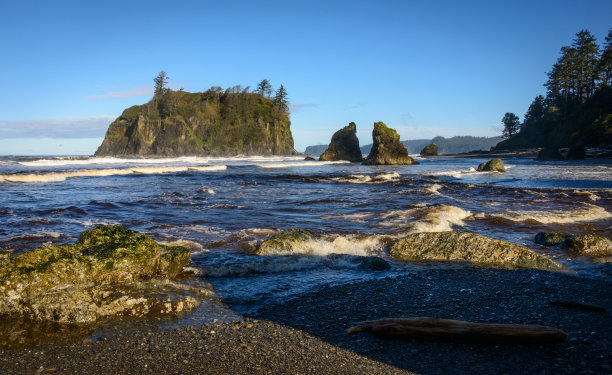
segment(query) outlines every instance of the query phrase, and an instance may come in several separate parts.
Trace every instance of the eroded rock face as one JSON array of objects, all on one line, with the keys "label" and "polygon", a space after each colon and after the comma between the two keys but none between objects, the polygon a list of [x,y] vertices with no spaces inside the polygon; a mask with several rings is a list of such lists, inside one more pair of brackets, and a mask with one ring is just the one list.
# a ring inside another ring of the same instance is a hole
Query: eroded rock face
[{"label": "eroded rock face", "polygon": [[320,155],[319,161],[335,161],[344,160],[354,162],[361,162],[363,159],[359,145],[359,141],[356,135],[356,125],[352,121],[349,125],[335,132],[327,149],[324,153]]},{"label": "eroded rock face", "polygon": [[296,228],[291,228],[262,242],[255,251],[256,254],[263,255],[271,255],[280,254],[285,252],[292,247],[293,244],[307,241],[313,238],[311,234],[304,230]]},{"label": "eroded rock face", "polygon": [[438,146],[437,144],[432,142],[432,143],[423,148],[420,153],[421,156],[437,156],[438,154]]},{"label": "eroded rock face", "polygon": [[482,163],[478,166],[477,171],[482,172],[498,172],[503,173],[505,172],[505,168],[501,159],[496,158],[484,163]]},{"label": "eroded rock face", "polygon": [[408,261],[458,261],[495,267],[512,268],[520,267],[525,268],[550,269],[550,270],[561,269],[561,265],[525,247],[504,241],[494,239],[474,233],[458,231],[426,233],[413,234],[403,238],[394,243],[390,249],[390,255],[397,260]]},{"label": "eroded rock face", "polygon": [[395,130],[387,127],[383,122],[376,122],[372,133],[373,137],[373,145],[369,154],[362,164],[368,165],[403,165],[420,164],[410,157],[406,149],[399,139],[399,136]]},{"label": "eroded rock face", "polygon": [[612,241],[605,237],[598,235],[588,234],[586,235],[573,236],[568,238],[562,243],[562,247],[565,248],[574,253],[591,256],[605,256],[612,255]]},{"label": "eroded rock face", "polygon": [[130,315],[141,316],[151,312],[166,313],[176,313],[196,307],[199,303],[196,297],[205,291],[201,292],[170,282],[189,262],[189,250],[183,247],[166,247],[158,244],[147,236],[120,226],[101,226],[82,233],[76,244],[38,248],[16,256],[4,255],[0,258],[0,316],[19,316],[37,320],[48,320],[67,323],[92,322],[100,318],[115,315]]}]

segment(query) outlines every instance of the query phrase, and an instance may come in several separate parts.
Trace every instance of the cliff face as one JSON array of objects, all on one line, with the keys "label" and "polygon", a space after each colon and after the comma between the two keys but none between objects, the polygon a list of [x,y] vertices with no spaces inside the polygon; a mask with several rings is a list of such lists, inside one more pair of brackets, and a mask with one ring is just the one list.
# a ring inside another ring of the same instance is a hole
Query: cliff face
[{"label": "cliff face", "polygon": [[295,153],[289,118],[285,110],[277,106],[269,99],[254,93],[233,93],[223,92],[219,89],[212,89],[202,93],[189,93],[182,91],[169,91],[145,104],[128,108],[109,127],[103,142],[96,152],[94,156],[165,156],[208,155],[229,156],[241,154],[248,155],[290,155]]}]

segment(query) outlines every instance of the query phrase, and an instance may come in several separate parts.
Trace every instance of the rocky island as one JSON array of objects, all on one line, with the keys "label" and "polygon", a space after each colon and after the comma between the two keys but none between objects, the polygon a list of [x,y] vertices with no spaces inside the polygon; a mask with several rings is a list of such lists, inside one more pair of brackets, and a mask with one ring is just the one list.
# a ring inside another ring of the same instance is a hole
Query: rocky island
[{"label": "rocky island", "polygon": [[95,156],[170,156],[203,155],[232,156],[240,154],[249,155],[295,155],[293,140],[286,102],[276,100],[259,93],[235,88],[223,91],[220,87],[214,87],[204,92],[191,93],[181,90],[175,91],[162,87],[152,100],[145,104],[133,106],[127,109],[109,126],[102,144],[95,153]]}]

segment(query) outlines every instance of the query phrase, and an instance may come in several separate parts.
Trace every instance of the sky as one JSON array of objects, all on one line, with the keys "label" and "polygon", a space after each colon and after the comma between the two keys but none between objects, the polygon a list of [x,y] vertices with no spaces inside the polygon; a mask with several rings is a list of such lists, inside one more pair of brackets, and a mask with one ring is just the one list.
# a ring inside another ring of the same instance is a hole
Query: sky
[{"label": "sky", "polygon": [[126,108],[151,100],[153,79],[162,69],[168,73],[171,88],[193,92],[204,91],[212,86],[255,86],[266,77],[276,89],[282,84],[287,90],[291,108],[291,126],[296,150],[303,151],[307,145],[328,144],[333,133],[350,122],[356,122],[361,145],[371,143],[372,124],[378,120],[397,130],[402,140],[461,135],[490,136],[501,135],[501,119],[506,112],[514,112],[522,118],[534,96],[546,93],[543,84],[563,45],[570,45],[577,32],[588,28],[602,45],[612,23],[612,2],[608,1],[358,1],[179,1],[48,1],[8,0],[0,2],[0,89],[0,155],[92,155],[101,143],[108,125]]}]

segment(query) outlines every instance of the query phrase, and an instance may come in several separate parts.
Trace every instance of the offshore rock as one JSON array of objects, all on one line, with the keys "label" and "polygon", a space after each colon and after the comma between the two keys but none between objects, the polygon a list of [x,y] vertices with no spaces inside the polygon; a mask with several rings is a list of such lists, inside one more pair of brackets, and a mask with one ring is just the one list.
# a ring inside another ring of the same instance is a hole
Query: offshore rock
[{"label": "offshore rock", "polygon": [[525,247],[508,242],[494,239],[478,234],[459,231],[451,231],[449,232],[419,233],[410,235],[395,242],[390,249],[390,255],[397,260],[406,261],[454,261],[467,262],[478,265],[506,268],[531,268],[555,270],[562,269],[561,265]]},{"label": "offshore rock", "polygon": [[196,307],[199,303],[197,296],[208,291],[200,292],[196,289],[173,283],[169,279],[175,277],[189,262],[189,250],[183,247],[166,247],[158,244],[147,236],[120,226],[101,226],[83,232],[76,244],[40,248],[18,255],[1,255],[0,260],[0,316],[15,316],[38,320],[48,320],[65,323],[92,322],[104,317],[119,315],[141,316],[151,313],[176,313]]},{"label": "offshore rock", "polygon": [[316,160],[312,155],[308,154],[307,154],[304,159],[304,161],[314,161]]},{"label": "offshore rock", "polygon": [[285,231],[262,242],[255,251],[256,254],[263,255],[273,255],[286,252],[288,248],[291,249],[293,245],[310,240],[314,237],[309,232],[296,228],[291,228]]},{"label": "offshore rock", "polygon": [[373,145],[369,154],[362,164],[368,165],[404,165],[419,164],[410,157],[406,149],[399,139],[399,136],[395,130],[387,127],[383,122],[376,122],[372,133],[373,139]]},{"label": "offshore rock", "polygon": [[94,156],[170,156],[203,155],[233,156],[238,154],[249,155],[295,155],[293,139],[290,128],[290,121],[286,110],[278,106],[270,99],[255,93],[223,91],[219,88],[212,88],[204,93],[192,93],[171,90],[143,105],[139,105],[128,108],[109,126],[102,144],[96,152]]},{"label": "offshore rock", "polygon": [[356,135],[356,124],[352,121],[349,125],[339,130],[333,134],[331,141],[326,151],[321,154],[319,160],[322,161],[333,161],[344,160],[354,162],[361,162],[363,159],[359,145],[359,141]]},{"label": "offshore rock", "polygon": [[553,148],[548,147],[550,148],[544,148],[539,151],[537,156],[537,160],[540,161],[557,161],[564,160],[564,158],[559,151],[558,148],[552,147]]},{"label": "offshore rock", "polygon": [[426,146],[421,150],[420,155],[423,156],[437,156],[438,154],[438,146],[437,144],[432,142],[432,143]]},{"label": "offshore rock", "polygon": [[612,255],[612,241],[605,237],[598,235],[590,234],[568,237],[562,244],[562,247],[574,253],[591,256],[605,256]]},{"label": "offshore rock", "polygon": [[534,242],[542,245],[549,246],[553,246],[561,244],[571,236],[570,234],[562,232],[540,232],[536,234]]},{"label": "offshore rock", "polygon": [[487,162],[482,163],[478,166],[477,171],[482,172],[488,172],[493,171],[503,173],[505,172],[505,168],[501,159],[496,158],[491,160]]}]

